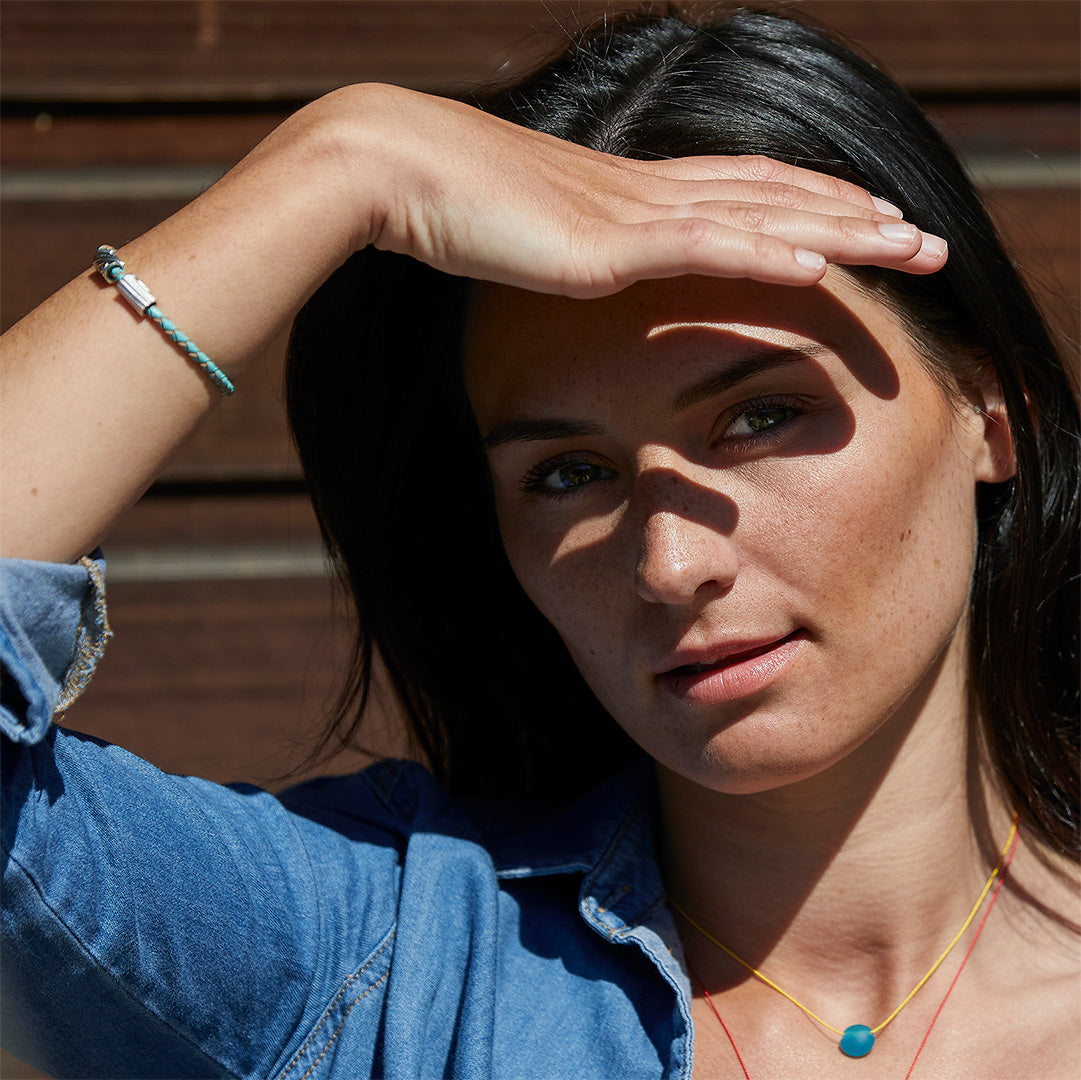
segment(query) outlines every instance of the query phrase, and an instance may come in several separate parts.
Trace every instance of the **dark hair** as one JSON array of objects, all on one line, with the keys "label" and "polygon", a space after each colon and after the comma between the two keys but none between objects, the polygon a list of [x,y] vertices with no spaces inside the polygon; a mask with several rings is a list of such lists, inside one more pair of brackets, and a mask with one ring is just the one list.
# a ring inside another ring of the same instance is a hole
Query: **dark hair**
[{"label": "dark hair", "polygon": [[[909,220],[950,240],[946,269],[925,278],[865,267],[848,271],[859,284],[899,314],[945,387],[963,386],[990,372],[1001,388],[1014,439],[1018,472],[1009,483],[982,486],[978,496],[979,544],[972,600],[971,670],[986,741],[1002,785],[1026,826],[1057,851],[1076,850],[1078,589],[1069,579],[1077,564],[1077,407],[1055,345],[954,154],[908,95],[868,62],[809,25],[775,13],[739,9],[701,26],[684,16],[633,13],[586,32],[567,53],[514,86],[475,96],[479,107],[519,124],[618,155],[643,159],[698,154],[762,154],[852,181],[901,207]],[[360,627],[352,671],[322,748],[352,741],[371,682],[374,658],[380,656],[420,751],[447,785],[455,791],[567,797],[628,760],[636,749],[591,695],[554,632],[523,595],[504,557],[492,506],[486,463],[462,384],[459,351],[469,284],[398,256],[366,250],[352,257],[315,295],[296,321],[287,373],[290,417],[324,535],[356,604]]]}]

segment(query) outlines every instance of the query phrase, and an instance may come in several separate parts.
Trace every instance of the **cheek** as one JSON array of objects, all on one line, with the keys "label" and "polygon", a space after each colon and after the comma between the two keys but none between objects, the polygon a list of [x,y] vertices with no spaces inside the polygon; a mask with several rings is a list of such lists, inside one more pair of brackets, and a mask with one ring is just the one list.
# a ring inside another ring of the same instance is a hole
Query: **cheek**
[{"label": "cheek", "polygon": [[583,677],[607,709],[619,720],[633,710],[627,699],[627,675],[636,669],[636,649],[641,647],[639,599],[634,587],[633,565],[618,510],[577,519],[569,513],[562,528],[548,522],[541,528],[535,520],[516,523],[511,513],[500,517],[509,561],[526,594],[559,635]]},{"label": "cheek", "polygon": [[[939,649],[966,608],[975,548],[974,482],[960,457],[947,423],[919,441],[901,438],[876,445],[874,453],[853,452],[843,465],[835,459],[802,477],[798,498],[788,498],[782,517],[789,520],[791,534],[800,536],[801,556],[779,536],[799,574],[791,583],[804,595],[813,594],[812,609],[823,619],[823,629],[847,635],[854,644],[878,642],[880,652],[921,654]],[[883,659],[872,648],[870,662],[873,667]]]},{"label": "cheek", "polygon": [[549,522],[539,526],[537,521],[518,516],[512,511],[500,511],[500,522],[504,543],[511,566],[528,596],[569,645],[582,638],[597,639],[594,630],[597,621],[614,615],[620,560],[614,539],[618,525],[616,514],[596,516],[576,521],[570,513],[562,524]]}]

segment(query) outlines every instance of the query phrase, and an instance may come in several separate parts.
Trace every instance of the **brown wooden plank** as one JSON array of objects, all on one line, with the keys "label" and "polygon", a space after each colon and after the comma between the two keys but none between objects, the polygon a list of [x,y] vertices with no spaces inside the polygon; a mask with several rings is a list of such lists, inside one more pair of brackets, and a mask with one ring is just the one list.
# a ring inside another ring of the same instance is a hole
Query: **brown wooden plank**
[{"label": "brown wooden plank", "polygon": [[319,542],[319,532],[310,502],[306,494],[182,495],[157,495],[152,492],[119,518],[105,542],[106,552],[119,548],[126,549],[184,545],[232,545],[271,544],[284,547],[309,548]]},{"label": "brown wooden plank", "polygon": [[77,200],[20,201],[6,198],[0,204],[0,227],[6,252],[19,251],[19,260],[6,259],[7,266],[0,266],[0,322],[5,330],[43,299],[89,266],[96,248],[104,242],[118,247],[138,236],[177,210],[189,200],[185,198],[169,199],[102,199],[87,203]]},{"label": "brown wooden plank", "polygon": [[[50,169],[185,166],[206,166],[225,171],[284,119],[287,112],[273,110],[266,112],[169,113],[149,115],[100,112],[90,115],[65,114],[61,111],[0,117],[0,162],[5,168]],[[933,102],[927,111],[959,151],[970,154],[1047,153],[1076,153],[1081,139],[1081,107],[1077,100],[1029,100]]]},{"label": "brown wooden plank", "polygon": [[0,161],[6,168],[49,168],[187,165],[206,165],[226,169],[237,162],[289,114],[281,109],[255,113],[231,111],[150,115],[98,112],[91,115],[64,114],[62,102],[58,111],[0,117]]},{"label": "brown wooden plank", "polygon": [[603,4],[477,2],[470,0],[340,2],[328,0],[108,0],[89,5],[53,0],[8,0],[3,6],[5,30],[2,52],[6,96],[13,100],[263,100],[308,98],[339,85],[364,80],[389,81],[414,86],[449,86],[492,75],[510,56],[540,58],[563,33],[560,22],[579,9],[602,10]]},{"label": "brown wooden plank", "polygon": [[[103,0],[90,4],[45,0],[6,0],[2,7],[4,34],[0,47],[6,97],[20,101],[189,100],[268,100],[312,97],[334,86],[369,78],[428,88],[488,77],[509,60],[513,68],[546,54],[575,24],[600,10],[631,4],[442,0],[349,3],[326,0]],[[995,89],[1060,90],[1078,87],[1079,9],[1071,0],[905,0],[808,0],[799,7],[859,41],[906,85],[919,90]]]},{"label": "brown wooden plank", "polygon": [[1073,90],[1081,83],[1081,7],[1072,0],[916,0],[808,0],[797,8],[848,35],[904,86],[921,92]]},{"label": "brown wooden plank", "polygon": [[[7,251],[19,251],[19,260],[5,259],[0,267],[0,294],[3,304],[0,320],[5,328],[84,268],[99,243],[123,244],[177,209],[182,200],[97,200],[90,202],[3,202],[0,206],[0,222]],[[1077,294],[1077,231],[1071,227],[1076,220],[1077,194],[1075,187],[1041,188],[1027,195],[1022,188],[996,192],[991,197],[992,207],[1003,216],[1002,226],[1033,268],[1049,263],[1072,296]],[[280,383],[278,377],[282,342],[269,351],[266,371],[246,378],[246,396],[232,399],[221,413],[232,415],[229,410],[253,408],[261,415],[276,412]],[[276,475],[292,458],[291,451],[283,447],[271,448],[261,442],[248,448],[253,470],[262,459],[266,475]],[[201,470],[211,468],[213,454],[198,446],[191,452],[198,456]],[[253,394],[259,397],[258,407],[243,405]],[[1023,215],[1010,208],[1015,204],[1025,206]]]},{"label": "brown wooden plank", "polygon": [[[109,587],[110,620],[115,635],[91,687],[66,715],[63,725],[117,743],[167,771],[195,775],[222,782],[241,781],[280,787],[284,775],[303,761],[337,691],[341,659],[351,638],[348,623],[332,602],[329,580],[300,579],[234,582],[112,583]],[[378,720],[372,744],[380,752],[405,750],[392,728],[382,729]],[[345,772],[362,766],[371,756],[350,752],[317,772]]]},{"label": "brown wooden plank", "polygon": [[1077,154],[1081,145],[1081,103],[1075,95],[1070,101],[1033,101],[1021,100],[938,102],[928,105],[927,112],[954,148],[963,155],[1018,155]]},{"label": "brown wooden plank", "polygon": [[1081,334],[1081,202],[1076,189],[1061,191],[1005,189],[985,193],[987,204],[1011,254],[1052,324],[1063,338],[1068,362],[1076,355],[1076,341]]}]

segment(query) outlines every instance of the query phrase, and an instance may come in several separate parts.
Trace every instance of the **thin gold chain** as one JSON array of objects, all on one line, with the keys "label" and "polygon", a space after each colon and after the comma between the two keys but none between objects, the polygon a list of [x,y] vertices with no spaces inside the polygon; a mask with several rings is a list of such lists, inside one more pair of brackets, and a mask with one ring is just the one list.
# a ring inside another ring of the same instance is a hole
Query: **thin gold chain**
[{"label": "thin gold chain", "polygon": [[[953,949],[968,928],[1001,870],[1004,859],[1011,846],[1018,827],[1018,818],[1015,814],[1009,835],[996,865],[974,905],[956,935],[927,972],[894,1010],[879,1024],[870,1030],[872,1035],[877,1035],[894,1019],[931,977]],[[709,941],[749,971],[754,976],[798,1007],[803,1012],[825,1028],[839,1035],[844,1035],[843,1031],[829,1024],[766,976],[733,952],[688,915],[672,898],[668,897],[668,903],[681,917]]]}]

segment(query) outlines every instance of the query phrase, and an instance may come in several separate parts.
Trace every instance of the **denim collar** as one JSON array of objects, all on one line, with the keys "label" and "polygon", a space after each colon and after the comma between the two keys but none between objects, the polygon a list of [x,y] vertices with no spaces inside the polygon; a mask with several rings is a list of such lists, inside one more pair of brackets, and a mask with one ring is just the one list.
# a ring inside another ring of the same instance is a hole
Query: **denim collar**
[{"label": "denim collar", "polygon": [[588,873],[603,866],[629,845],[635,855],[652,861],[654,854],[654,836],[657,819],[655,775],[652,760],[643,757],[611,776],[573,803],[548,808],[524,805],[519,809],[508,806],[506,802],[466,804],[466,811],[477,826],[492,857],[498,878],[534,877],[565,873]]},{"label": "denim collar", "polygon": [[612,944],[638,947],[653,963],[674,994],[676,1024],[672,1032],[670,1075],[688,1077],[692,1070],[694,1029],[691,1014],[692,991],[680,938],[666,899],[656,849],[659,819],[655,770],[651,759],[643,758],[597,786],[579,801],[545,819],[489,837],[488,844],[499,877],[508,880],[559,874],[583,874],[578,896],[579,915],[597,933]]},{"label": "denim collar", "polygon": [[[693,1059],[692,995],[679,935],[667,904],[655,850],[659,819],[654,763],[644,756],[570,804],[548,806],[525,800],[454,798],[441,788],[425,768],[416,762],[384,761],[350,777],[311,782],[300,789],[314,789],[321,817],[328,802],[340,809],[349,802],[348,794],[323,788],[361,784],[390,812],[386,824],[410,823],[401,833],[403,841],[416,832],[434,831],[483,850],[495,876],[510,891],[532,879],[565,875],[577,880],[576,914],[591,931],[613,946],[635,947],[649,959],[671,992],[673,1008],[666,1077],[689,1077]],[[290,802],[298,812],[306,813],[303,796],[292,792]]]},{"label": "denim collar", "polygon": [[613,942],[636,940],[663,969],[673,986],[689,993],[679,936],[665,900],[664,887],[656,857],[656,839],[659,820],[654,762],[645,755],[605,780],[571,804],[547,806],[524,800],[452,798],[440,789],[424,767],[414,762],[385,762],[361,773],[386,805],[410,820],[421,792],[436,803],[427,809],[440,818],[441,827],[484,847],[492,861],[496,877],[508,881],[558,875],[580,875],[579,910],[583,919],[597,932]]},{"label": "denim collar", "polygon": [[579,895],[579,914],[592,929],[613,944],[636,944],[654,963],[674,992],[683,1033],[673,1050],[678,1075],[690,1066],[693,1027],[690,1014],[691,990],[681,942],[671,913],[665,902],[665,891],[657,859],[656,842],[659,820],[654,762],[646,756],[604,781],[566,809],[524,824],[481,828],[499,878],[507,880],[576,873],[583,875]]}]

